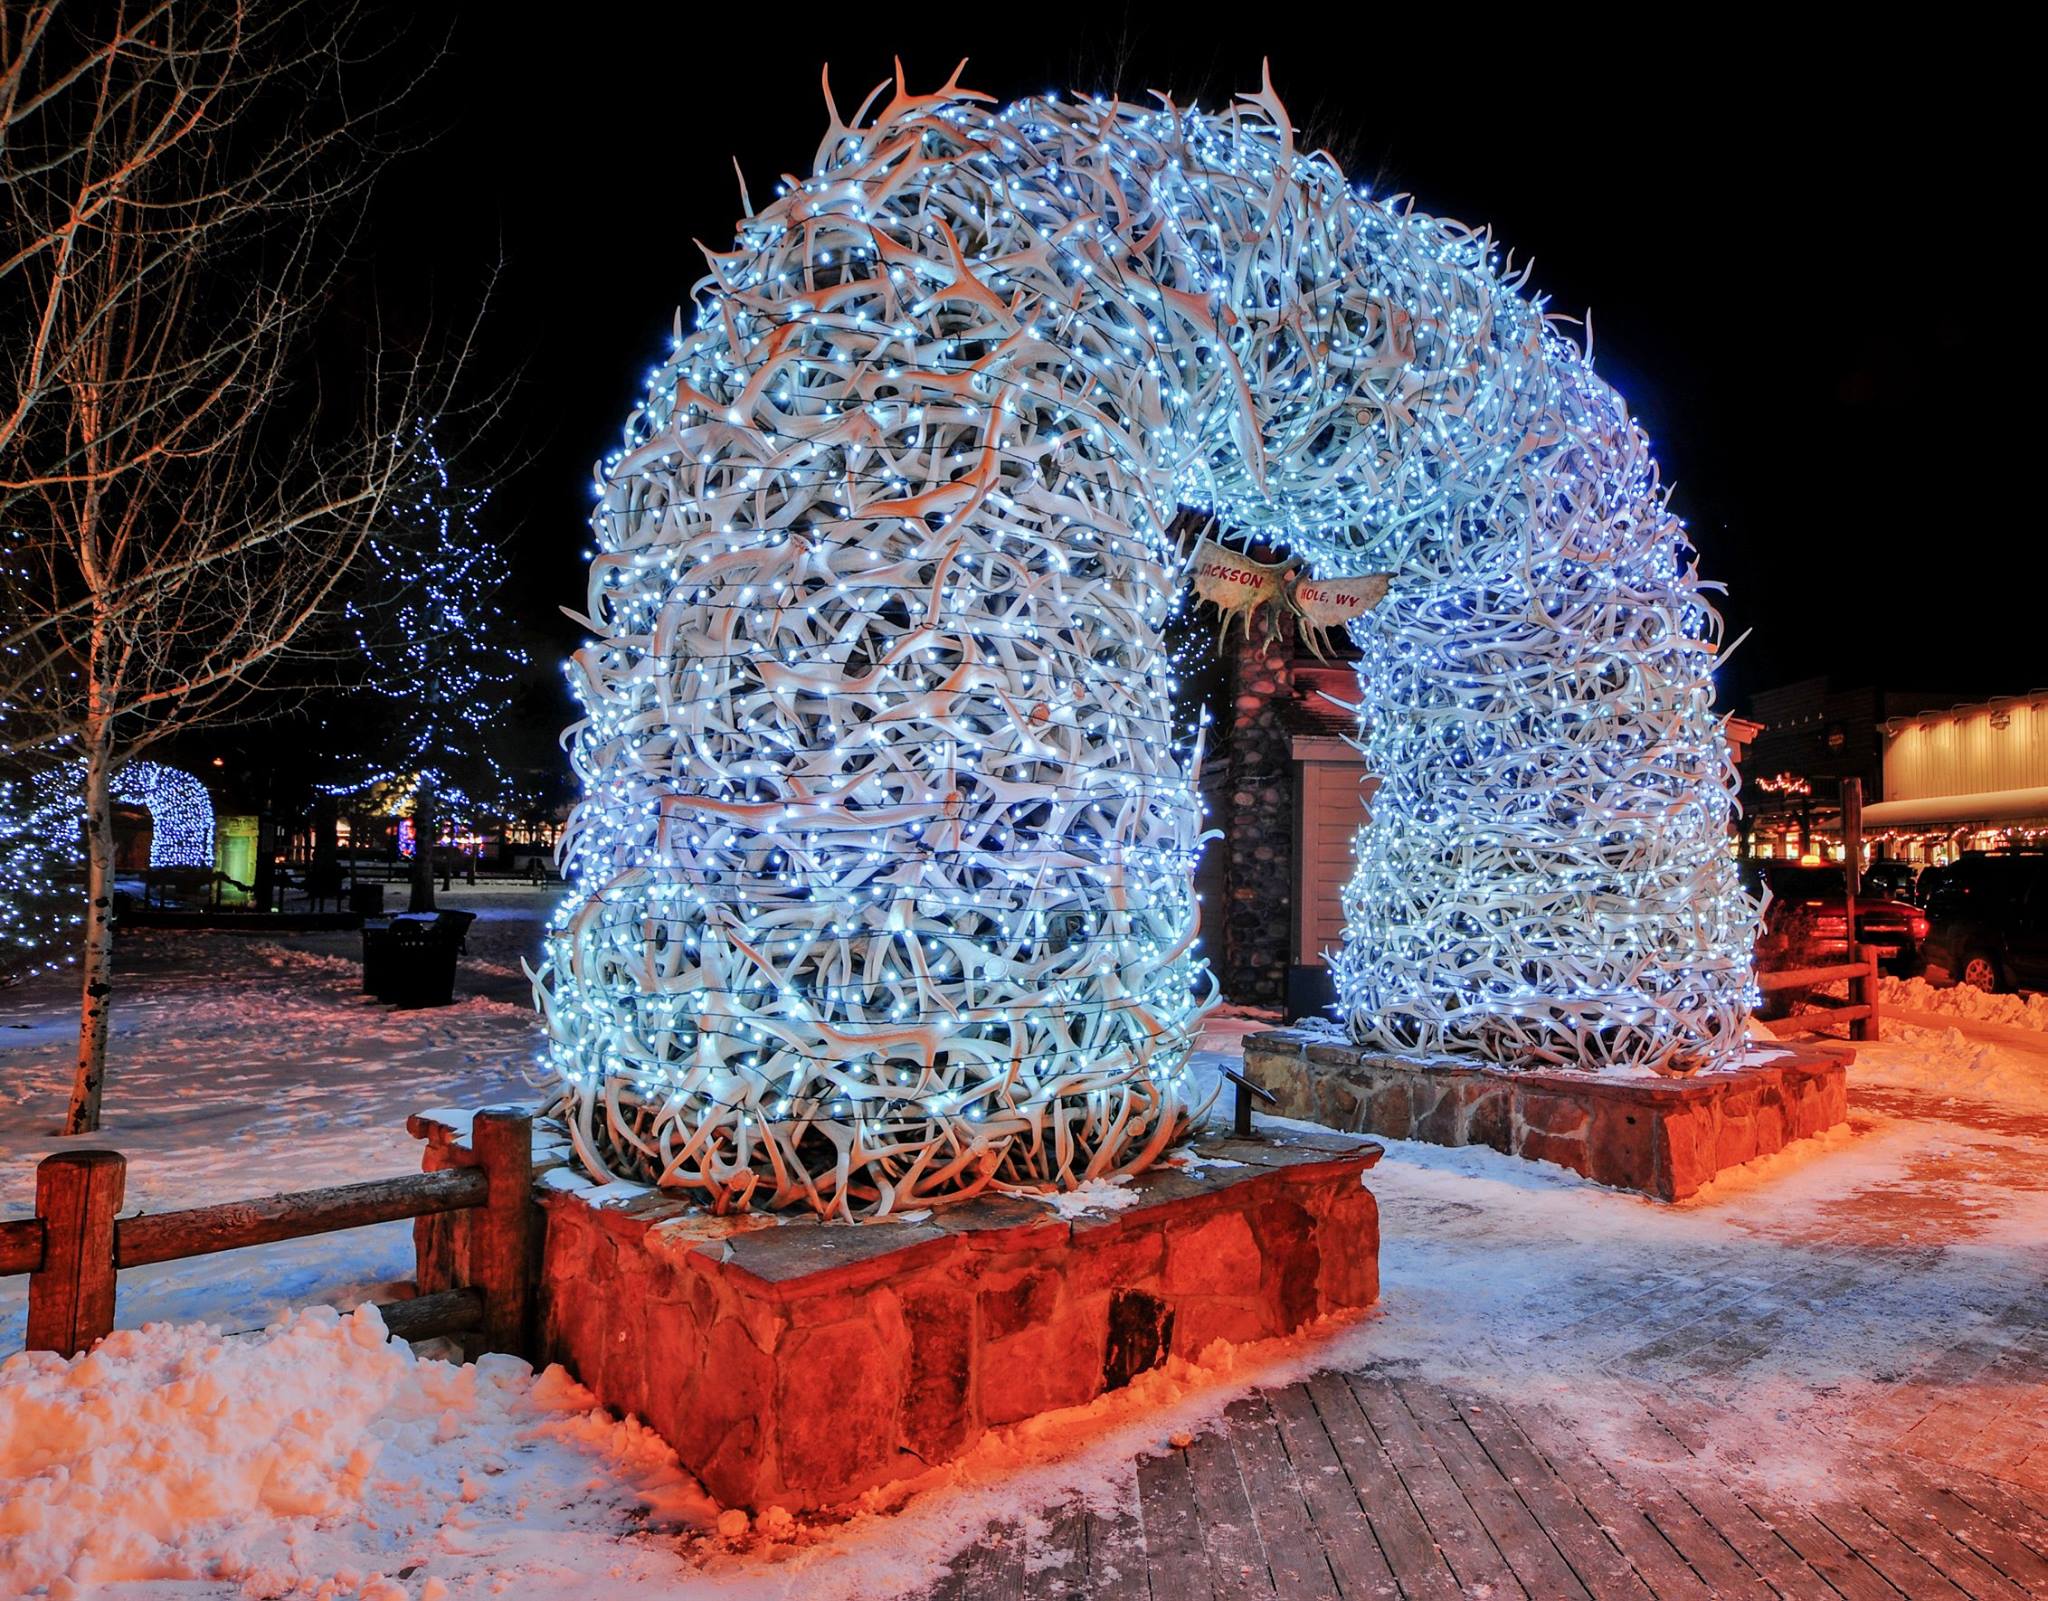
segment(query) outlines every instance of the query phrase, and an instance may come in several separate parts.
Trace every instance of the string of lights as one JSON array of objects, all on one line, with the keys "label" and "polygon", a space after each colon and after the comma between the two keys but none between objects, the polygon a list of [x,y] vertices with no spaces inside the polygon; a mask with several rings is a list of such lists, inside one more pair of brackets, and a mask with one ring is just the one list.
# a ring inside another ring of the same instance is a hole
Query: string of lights
[{"label": "string of lights", "polygon": [[410,810],[425,783],[437,807],[458,817],[505,806],[515,786],[488,743],[491,728],[506,713],[506,692],[528,657],[514,641],[494,598],[507,577],[502,551],[479,527],[489,493],[455,480],[426,420],[414,424],[419,469],[368,544],[367,562],[373,581],[344,610],[369,669],[364,687],[387,703],[381,730],[380,771],[327,792],[340,796],[366,797],[385,810]]},{"label": "string of lights", "polygon": [[[0,980],[18,979],[70,965],[76,958],[76,931],[84,920],[78,904],[84,875],[82,763],[61,762],[30,773],[0,779]],[[149,864],[152,868],[213,866],[215,818],[210,791],[193,773],[141,759],[122,766],[110,786],[113,800],[144,807],[151,819]]]},{"label": "string of lights", "polygon": [[83,921],[78,887],[83,875],[79,764],[62,764],[0,779],[0,984],[63,968],[76,959],[77,931]]}]

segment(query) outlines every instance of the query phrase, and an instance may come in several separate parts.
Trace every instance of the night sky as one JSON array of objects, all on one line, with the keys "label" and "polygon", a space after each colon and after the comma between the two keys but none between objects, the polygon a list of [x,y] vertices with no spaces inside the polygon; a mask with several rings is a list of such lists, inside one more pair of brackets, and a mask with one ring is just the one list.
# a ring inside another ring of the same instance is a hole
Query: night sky
[{"label": "night sky", "polygon": [[[1543,25],[1539,12],[1463,41],[1448,7],[1381,19],[1360,8],[1355,38],[1251,6],[1227,34],[1182,7],[1173,21],[1108,6],[1039,8],[1058,26],[983,23],[1023,7],[582,6],[556,10],[545,34],[506,22],[517,11],[479,4],[457,8],[442,60],[404,114],[425,145],[396,162],[375,196],[363,269],[396,317],[456,317],[498,263],[479,376],[514,376],[505,418],[485,455],[512,462],[493,503],[519,573],[505,606],[572,648],[580,634],[555,608],[582,603],[590,463],[612,444],[703,262],[692,239],[725,247],[738,211],[734,155],[759,202],[784,172],[807,172],[825,121],[817,77],[826,62],[845,115],[902,53],[912,89],[934,89],[965,54],[967,85],[1006,98],[1063,87],[1138,95],[1156,86],[1212,106],[1256,83],[1262,54],[1298,125],[1380,193],[1411,191],[1422,208],[1492,226],[1560,312],[1593,308],[1596,365],[1644,419],[1710,577],[1727,582],[1730,635],[1755,630],[1721,677],[1725,704],[1806,673],[1979,695],[2048,683],[2039,637],[2041,524],[2023,476],[2038,458],[2022,318],[2026,219],[1988,111],[2006,96],[1996,41],[1902,36],[1796,44],[1763,35],[1647,39]],[[381,64],[416,63],[440,38],[422,23]]]}]

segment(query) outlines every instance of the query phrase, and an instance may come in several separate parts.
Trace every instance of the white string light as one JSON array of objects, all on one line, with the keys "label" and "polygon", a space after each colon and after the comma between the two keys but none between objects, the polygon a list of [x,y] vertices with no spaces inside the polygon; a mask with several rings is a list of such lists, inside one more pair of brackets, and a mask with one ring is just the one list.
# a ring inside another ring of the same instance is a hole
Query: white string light
[{"label": "white string light", "polygon": [[[84,764],[67,761],[15,778],[0,778],[0,982],[63,968],[75,961],[85,863],[82,832]],[[150,761],[134,761],[119,769],[110,785],[113,800],[144,807],[151,817],[150,867],[212,866],[215,822],[211,796],[203,782],[189,772]]]},{"label": "white string light", "polygon": [[1067,1184],[1145,1166],[1184,1128],[1186,1057],[1213,987],[1195,947],[1199,749],[1172,740],[1173,677],[1160,640],[1181,586],[1170,519],[1190,504],[1303,554],[1316,574],[1393,571],[1392,596],[1360,623],[1370,758],[1385,779],[1352,886],[1338,988],[1355,1037],[1509,1060],[1683,1068],[1733,1049],[1747,998],[1748,917],[1724,842],[1732,784],[1708,681],[1718,633],[1639,429],[1478,233],[1354,191],[1327,158],[1301,154],[1269,85],[1224,115],[1044,98],[993,110],[955,76],[937,95],[898,93],[873,121],[832,119],[813,173],[741,223],[599,477],[586,645],[570,669],[587,714],[568,741],[585,789],[562,845],[570,886],[535,984],[580,1155],[589,1168],[690,1190],[716,1202],[874,1215],[1004,1185]]},{"label": "white string light", "polygon": [[[368,544],[366,599],[351,600],[343,610],[365,664],[364,690],[389,704],[374,724],[383,762],[368,776],[324,789],[335,797],[362,798],[386,816],[412,809],[420,783],[431,783],[435,805],[454,839],[466,832],[462,819],[513,805],[516,785],[490,745],[490,733],[507,715],[507,691],[530,658],[513,637],[494,598],[508,578],[504,554],[479,526],[489,493],[455,480],[435,441],[433,421],[414,423],[413,452],[419,467]],[[400,855],[413,855],[402,823]]]},{"label": "white string light", "polygon": [[78,786],[84,772],[81,764],[62,764],[0,780],[0,985],[61,968],[76,960],[77,931],[83,922],[78,885],[84,873]]}]

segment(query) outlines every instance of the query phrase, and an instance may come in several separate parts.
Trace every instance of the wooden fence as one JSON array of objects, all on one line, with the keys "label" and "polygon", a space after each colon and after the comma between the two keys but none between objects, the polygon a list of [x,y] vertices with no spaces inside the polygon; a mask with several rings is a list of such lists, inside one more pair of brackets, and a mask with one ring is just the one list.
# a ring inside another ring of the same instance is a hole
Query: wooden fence
[{"label": "wooden fence", "polygon": [[1860,959],[1848,963],[1762,972],[1755,975],[1759,989],[1766,994],[1813,987],[1848,980],[1851,989],[1846,1003],[1822,996],[1807,997],[1817,1009],[1769,1020],[1775,1033],[1814,1032],[1839,1025],[1848,1025],[1851,1040],[1874,1041],[1879,1037],[1879,984],[1876,948],[1864,945],[1856,947]]},{"label": "wooden fence", "polygon": [[531,1113],[496,1108],[476,1113],[469,1146],[476,1165],[166,1212],[121,1217],[127,1158],[112,1149],[73,1149],[43,1158],[37,1169],[35,1217],[0,1223],[0,1276],[29,1273],[26,1348],[76,1355],[113,1330],[120,1269],[453,1211],[475,1210],[468,1255],[472,1284],[378,1307],[393,1336],[409,1339],[462,1335],[471,1350],[527,1354],[532,1293],[531,1244],[533,1227]]}]

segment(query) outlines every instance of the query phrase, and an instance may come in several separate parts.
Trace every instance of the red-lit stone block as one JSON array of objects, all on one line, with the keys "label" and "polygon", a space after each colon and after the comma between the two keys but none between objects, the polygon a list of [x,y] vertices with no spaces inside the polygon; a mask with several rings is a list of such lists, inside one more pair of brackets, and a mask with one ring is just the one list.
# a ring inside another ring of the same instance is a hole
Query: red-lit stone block
[{"label": "red-lit stone block", "polygon": [[1338,1129],[1447,1145],[1481,1144],[1531,1160],[1549,1161],[1604,1184],[1668,1200],[1684,1199],[1727,1170],[1839,1125],[1846,1120],[1846,1071],[1854,1051],[1840,1046],[1788,1048],[1763,1063],[1681,1078],[1641,1078],[1551,1071],[1517,1072],[1464,1060],[1397,1056],[1345,1044],[1315,1030],[1289,1029],[1251,1035],[1244,1041],[1247,1074],[1277,1097],[1282,1115],[1327,1123]]},{"label": "red-lit stone block", "polygon": [[[1159,1167],[1133,1180],[1134,1205],[1067,1219],[1040,1202],[1000,1195],[934,1211],[915,1220],[839,1226],[807,1218],[713,1217],[661,1192],[599,1192],[571,1174],[559,1129],[540,1121],[536,1192],[544,1222],[539,1288],[542,1359],[561,1361],[611,1409],[636,1415],[667,1440],[713,1495],[729,1506],[831,1507],[966,1452],[989,1429],[1087,1402],[1177,1355],[1196,1359],[1216,1340],[1238,1343],[1288,1334],[1322,1316],[1368,1307],[1378,1296],[1378,1208],[1362,1180],[1381,1148],[1358,1136],[1289,1132],[1268,1139],[1203,1141],[1185,1164]],[[422,1292],[463,1283],[469,1215],[455,1212],[422,1220],[417,1238]],[[465,1164],[469,1154],[456,1121],[414,1118],[429,1169]]]}]

